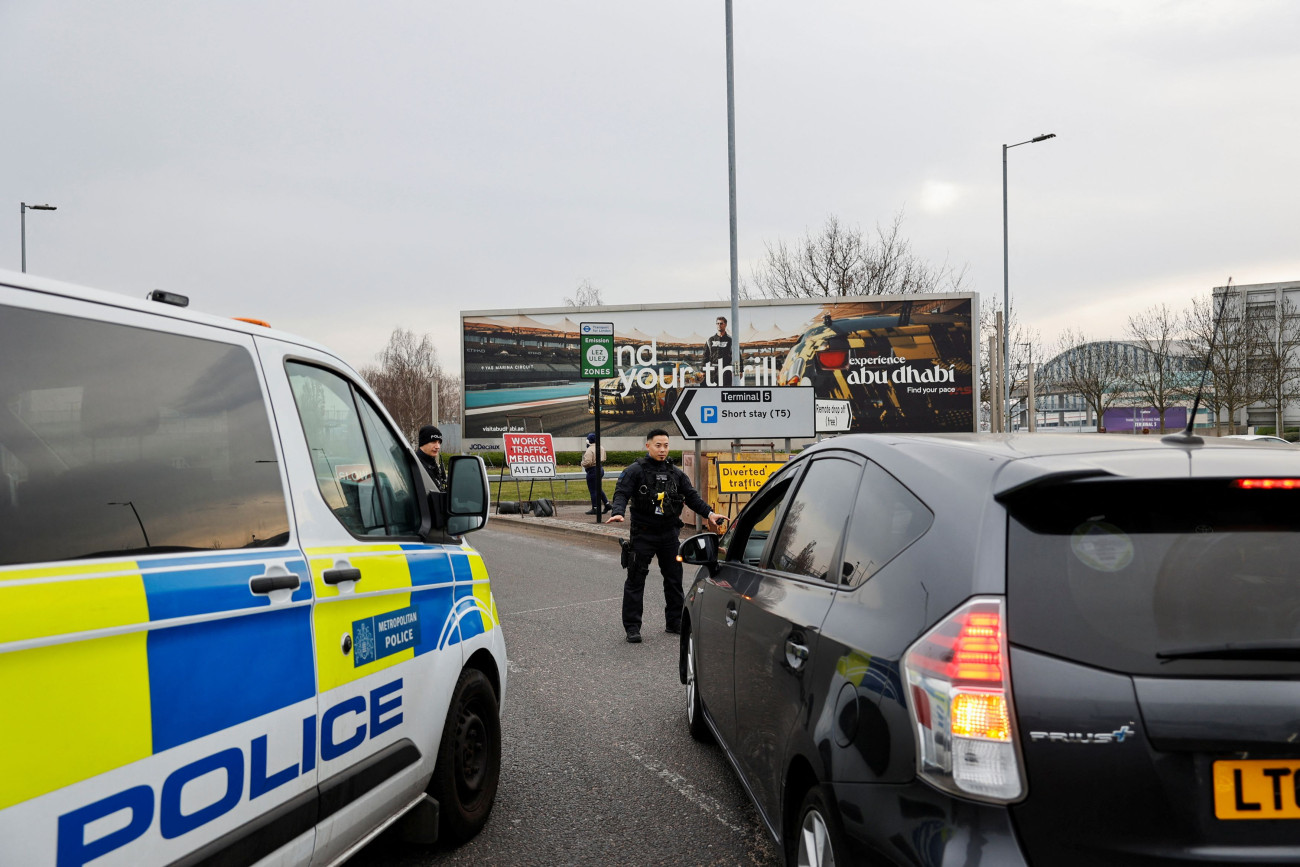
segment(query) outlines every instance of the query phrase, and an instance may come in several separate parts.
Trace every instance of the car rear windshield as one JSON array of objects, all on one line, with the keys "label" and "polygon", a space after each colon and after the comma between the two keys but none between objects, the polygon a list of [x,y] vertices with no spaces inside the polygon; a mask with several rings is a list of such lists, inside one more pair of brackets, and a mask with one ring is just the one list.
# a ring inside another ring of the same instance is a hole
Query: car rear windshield
[{"label": "car rear windshield", "polygon": [[1262,484],[1230,479],[1157,481],[1101,479],[1035,486],[1002,498],[1010,514],[1008,533],[1008,636],[1011,643],[1115,671],[1166,675],[1294,672],[1300,660],[1300,483],[1293,489],[1274,479]]}]

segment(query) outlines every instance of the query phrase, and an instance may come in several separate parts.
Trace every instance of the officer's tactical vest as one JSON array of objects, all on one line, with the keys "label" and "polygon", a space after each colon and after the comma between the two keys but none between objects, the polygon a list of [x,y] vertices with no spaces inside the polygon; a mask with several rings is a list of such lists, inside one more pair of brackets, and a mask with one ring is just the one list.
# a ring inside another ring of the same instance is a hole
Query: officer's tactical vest
[{"label": "officer's tactical vest", "polygon": [[660,468],[652,467],[649,457],[641,457],[637,462],[640,466],[640,484],[634,493],[638,513],[651,516],[663,516],[671,518],[678,516],[684,505],[684,495],[678,482],[678,474],[670,460],[666,460]]}]

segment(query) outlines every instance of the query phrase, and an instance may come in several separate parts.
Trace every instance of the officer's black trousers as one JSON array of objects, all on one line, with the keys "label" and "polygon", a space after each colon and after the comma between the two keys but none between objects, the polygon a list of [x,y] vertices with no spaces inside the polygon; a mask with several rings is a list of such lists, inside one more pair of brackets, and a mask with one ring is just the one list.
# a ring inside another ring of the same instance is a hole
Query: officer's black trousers
[{"label": "officer's black trousers", "polygon": [[639,630],[642,622],[643,599],[645,582],[653,558],[657,557],[660,571],[663,577],[665,601],[665,625],[675,627],[680,626],[684,597],[682,583],[683,572],[681,563],[676,560],[679,548],[678,531],[674,528],[650,533],[635,530],[629,535],[635,559],[628,572],[624,588],[622,617],[624,626],[627,631]]}]

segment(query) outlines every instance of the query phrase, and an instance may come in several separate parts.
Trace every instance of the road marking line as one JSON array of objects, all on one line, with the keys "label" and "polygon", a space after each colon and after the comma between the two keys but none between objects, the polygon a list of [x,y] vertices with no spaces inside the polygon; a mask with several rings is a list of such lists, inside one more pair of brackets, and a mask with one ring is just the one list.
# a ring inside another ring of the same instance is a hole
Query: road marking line
[{"label": "road marking line", "polygon": [[564,609],[606,603],[611,601],[622,600],[621,596],[595,600],[590,600],[572,603],[564,605],[533,609],[516,612],[501,612],[500,615],[503,618],[520,615]]},{"label": "road marking line", "polygon": [[715,799],[699,790],[687,781],[685,777],[666,767],[665,762],[655,757],[646,755],[638,744],[627,742],[614,742],[614,746],[621,751],[626,753],[639,764],[656,775],[685,798],[695,804],[703,811],[737,834],[748,835],[748,829],[735,821],[722,809],[722,805]]}]

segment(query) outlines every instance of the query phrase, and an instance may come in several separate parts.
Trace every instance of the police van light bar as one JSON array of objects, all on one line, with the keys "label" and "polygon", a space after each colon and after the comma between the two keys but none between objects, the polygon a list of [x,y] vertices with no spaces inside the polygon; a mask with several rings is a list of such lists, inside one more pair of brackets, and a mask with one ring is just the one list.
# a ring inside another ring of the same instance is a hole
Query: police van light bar
[{"label": "police van light bar", "polygon": [[190,299],[186,296],[162,290],[153,290],[145,297],[149,300],[163,303],[184,308],[188,306]]}]

